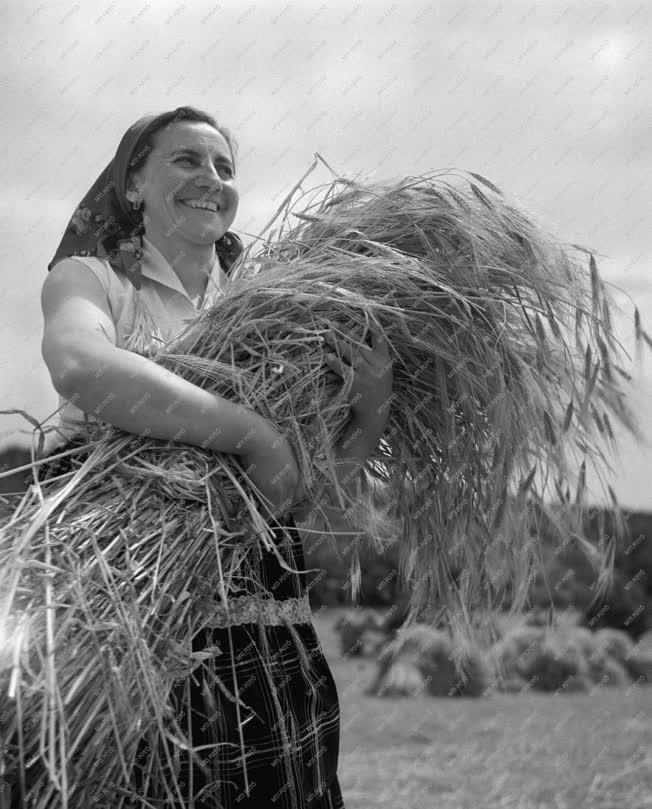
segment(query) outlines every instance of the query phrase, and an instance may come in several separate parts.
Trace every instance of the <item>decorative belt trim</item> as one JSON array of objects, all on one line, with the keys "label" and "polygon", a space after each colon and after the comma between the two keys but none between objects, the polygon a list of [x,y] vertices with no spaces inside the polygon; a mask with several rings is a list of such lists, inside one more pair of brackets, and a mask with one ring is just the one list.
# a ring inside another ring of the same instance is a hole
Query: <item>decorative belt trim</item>
[{"label": "decorative belt trim", "polygon": [[221,603],[216,603],[207,608],[207,626],[222,628],[229,626],[251,623],[267,625],[276,625],[310,623],[312,619],[312,615],[307,592],[303,597],[278,600],[253,596],[243,596],[227,599],[228,609]]}]

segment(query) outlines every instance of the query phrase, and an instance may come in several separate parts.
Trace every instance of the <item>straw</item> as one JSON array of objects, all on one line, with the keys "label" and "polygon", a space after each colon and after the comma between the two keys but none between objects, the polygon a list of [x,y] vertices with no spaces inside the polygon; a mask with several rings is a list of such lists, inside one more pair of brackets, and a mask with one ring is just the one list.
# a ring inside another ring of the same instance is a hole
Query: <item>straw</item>
[{"label": "straw", "polygon": [[[276,213],[283,218],[273,238],[261,239],[240,266],[227,293],[152,358],[155,362],[207,390],[248,406],[270,420],[292,444],[305,486],[306,505],[319,516],[324,492],[334,490],[361,537],[352,545],[351,580],[354,600],[361,584],[360,541],[382,549],[389,540],[399,543],[399,580],[410,592],[409,623],[428,606],[445,604],[458,629],[472,634],[473,609],[493,609],[509,597],[514,609],[523,605],[540,557],[524,526],[537,510],[557,531],[561,543],[571,530],[581,538],[585,490],[583,472],[572,499],[571,469],[587,462],[608,467],[605,449],[615,422],[641,435],[615,371],[622,368],[621,350],[610,328],[610,302],[592,252],[559,243],[481,175],[442,171],[389,184],[366,184],[340,178],[304,193],[298,184]],[[260,543],[277,553],[269,515],[236,457],[124,433],[105,424],[80,437],[72,473],[40,481],[34,492],[0,532],[0,562],[9,615],[22,615],[30,626],[29,644],[22,645],[12,679],[27,724],[47,704],[55,704],[59,746],[51,734],[37,776],[52,789],[42,792],[38,808],[57,806],[56,780],[66,768],[70,805],[87,805],[98,788],[114,784],[113,805],[120,806],[141,737],[154,749],[161,738],[187,748],[189,739],[169,714],[168,683],[205,664],[188,651],[189,638],[206,625],[206,603],[225,596],[234,577],[248,580],[264,598],[260,573],[247,551]],[[322,338],[329,330],[361,344],[373,323],[388,339],[393,366],[393,394],[385,433],[357,479],[340,488],[332,451],[349,423],[348,387],[326,364]],[[171,789],[157,757],[149,773],[160,795]],[[19,739],[20,754],[31,755],[39,748],[36,728]],[[84,711],[93,700],[93,715],[111,717],[101,728],[89,726]],[[8,707],[4,671],[0,673],[1,708]],[[117,756],[99,758],[109,741],[116,745]],[[611,559],[608,548],[597,564],[604,573]],[[51,666],[33,666],[34,657],[50,660]],[[637,312],[637,341],[644,335]]]}]

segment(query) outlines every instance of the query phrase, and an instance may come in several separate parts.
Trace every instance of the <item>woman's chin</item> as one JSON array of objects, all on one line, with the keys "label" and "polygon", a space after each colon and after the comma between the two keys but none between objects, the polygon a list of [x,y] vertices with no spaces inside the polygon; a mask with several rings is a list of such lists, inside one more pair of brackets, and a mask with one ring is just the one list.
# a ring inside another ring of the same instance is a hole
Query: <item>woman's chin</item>
[{"label": "woman's chin", "polygon": [[221,238],[229,228],[221,227],[206,227],[208,228],[194,229],[183,232],[183,235],[186,240],[196,244],[207,245],[213,244]]}]

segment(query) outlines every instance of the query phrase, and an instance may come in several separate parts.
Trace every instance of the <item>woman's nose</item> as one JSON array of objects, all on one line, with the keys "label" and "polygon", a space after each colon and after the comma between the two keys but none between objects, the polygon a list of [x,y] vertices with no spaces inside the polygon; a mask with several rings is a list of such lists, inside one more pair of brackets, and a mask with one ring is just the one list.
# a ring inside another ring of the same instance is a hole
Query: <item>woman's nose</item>
[{"label": "woman's nose", "polygon": [[214,166],[210,166],[206,171],[202,173],[200,177],[196,180],[197,184],[204,186],[208,185],[210,187],[221,191],[222,185],[222,181],[217,171]]}]

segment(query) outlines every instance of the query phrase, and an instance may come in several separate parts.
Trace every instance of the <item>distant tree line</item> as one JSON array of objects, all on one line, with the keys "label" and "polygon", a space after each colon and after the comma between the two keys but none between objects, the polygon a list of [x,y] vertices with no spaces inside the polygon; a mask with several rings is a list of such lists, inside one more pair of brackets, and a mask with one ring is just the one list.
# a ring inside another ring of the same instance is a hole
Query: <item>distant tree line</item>
[{"label": "distant tree line", "polygon": [[[545,580],[540,573],[535,576],[530,589],[528,607],[535,609],[575,609],[581,614],[583,624],[592,629],[608,627],[624,630],[635,640],[652,627],[652,512],[624,511],[626,534],[615,542],[614,578],[604,597],[596,599],[597,587],[596,572],[579,543],[571,537],[562,544],[540,513],[531,522],[528,529],[531,533],[538,531],[544,553]],[[304,540],[308,567],[320,568],[320,573],[308,574],[312,605],[347,605],[351,603],[348,575],[352,551],[343,540],[314,541]],[[398,624],[404,616],[409,594],[403,591],[398,580],[398,546],[395,542],[379,555],[367,542],[358,543],[362,573],[360,605],[370,607],[399,607],[394,613],[393,621]],[[582,530],[596,548],[604,538],[616,536],[614,514],[610,509],[593,507],[585,511]]]}]

